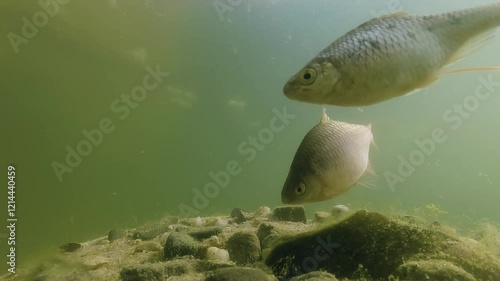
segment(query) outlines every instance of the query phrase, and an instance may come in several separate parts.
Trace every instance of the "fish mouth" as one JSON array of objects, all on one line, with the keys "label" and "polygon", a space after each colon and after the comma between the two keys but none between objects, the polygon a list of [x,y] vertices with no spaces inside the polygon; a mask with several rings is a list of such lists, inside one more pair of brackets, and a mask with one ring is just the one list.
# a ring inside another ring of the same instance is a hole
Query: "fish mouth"
[{"label": "fish mouth", "polygon": [[283,88],[283,92],[285,96],[292,99],[293,97],[294,90],[296,82],[296,76],[292,76],[285,84]]}]

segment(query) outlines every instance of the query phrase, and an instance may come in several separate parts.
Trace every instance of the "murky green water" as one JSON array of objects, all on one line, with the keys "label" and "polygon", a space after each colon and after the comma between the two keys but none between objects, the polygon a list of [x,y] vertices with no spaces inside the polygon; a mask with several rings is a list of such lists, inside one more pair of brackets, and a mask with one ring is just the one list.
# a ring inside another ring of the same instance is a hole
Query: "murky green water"
[{"label": "murky green water", "polygon": [[[43,18],[41,5],[34,1],[5,0],[0,5],[1,38],[0,43],[0,85],[1,101],[0,174],[4,178],[1,198],[0,223],[7,225],[7,164],[16,166],[16,240],[18,266],[69,241],[81,241],[106,234],[110,228],[131,227],[170,213],[196,215],[227,214],[234,206],[251,210],[263,205],[274,207],[280,204],[280,192],[295,150],[306,132],[320,120],[321,106],[290,101],[281,93],[284,82],[320,50],[347,31],[376,15],[402,10],[420,14],[447,11],[495,1],[389,1],[248,1],[120,1],[69,1],[45,8],[54,15]],[[500,175],[498,171],[500,100],[500,72],[470,72],[445,77],[426,91],[361,109],[328,107],[331,118],[353,123],[372,124],[378,149],[371,154],[378,189],[372,190],[357,186],[345,195],[326,202],[306,205],[309,214],[339,204],[388,212],[407,212],[433,204],[445,212],[434,216],[465,231],[484,220],[499,222]],[[488,46],[453,67],[500,66],[500,39],[496,38]],[[426,145],[427,152],[416,144],[432,137],[433,130],[440,130],[447,140]],[[1,261],[6,260],[7,229],[0,227]],[[223,170],[230,172],[229,181],[216,183],[209,174]],[[406,160],[412,167],[402,173],[397,170]],[[400,176],[396,182],[387,181],[388,174]],[[24,27],[35,20],[39,27]],[[465,113],[458,112],[456,105],[463,105]]]}]

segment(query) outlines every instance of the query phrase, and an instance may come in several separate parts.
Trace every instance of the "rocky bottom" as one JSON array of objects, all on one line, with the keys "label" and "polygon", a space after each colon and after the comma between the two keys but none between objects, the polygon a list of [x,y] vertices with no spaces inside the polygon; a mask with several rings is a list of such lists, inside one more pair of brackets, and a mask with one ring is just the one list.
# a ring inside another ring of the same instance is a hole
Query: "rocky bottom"
[{"label": "rocky bottom", "polygon": [[229,216],[183,219],[172,217],[131,230],[114,229],[109,232],[108,236],[84,243],[69,243],[61,246],[61,253],[32,269],[1,277],[0,280],[23,280],[46,281],[79,280],[168,281],[249,281],[280,280],[303,281],[339,280],[484,281],[500,281],[500,257],[477,240],[451,234],[437,222],[429,223],[411,216],[387,217],[378,213],[365,211],[350,212],[346,207],[340,205],[334,207],[332,212],[317,212],[313,221],[307,221],[303,206],[278,207],[273,210],[263,206],[252,214],[235,208]]}]

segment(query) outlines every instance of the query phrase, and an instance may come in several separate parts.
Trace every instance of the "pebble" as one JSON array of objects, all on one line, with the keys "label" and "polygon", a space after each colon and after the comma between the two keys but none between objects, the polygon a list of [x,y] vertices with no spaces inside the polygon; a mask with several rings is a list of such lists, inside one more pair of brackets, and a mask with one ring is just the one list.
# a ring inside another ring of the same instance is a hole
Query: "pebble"
[{"label": "pebble", "polygon": [[73,252],[81,248],[83,246],[79,243],[70,242],[70,243],[65,244],[61,246],[60,247],[61,251],[66,252]]},{"label": "pebble", "polygon": [[281,221],[301,222],[306,223],[307,221],[305,211],[303,206],[284,206],[282,207],[278,207],[273,210],[272,217],[274,220]]},{"label": "pebble", "polygon": [[222,231],[223,230],[219,227],[208,227],[201,229],[192,231],[188,233],[190,236],[196,239],[201,240],[209,238],[213,236],[215,236],[219,235]]},{"label": "pebble", "polygon": [[226,247],[232,260],[237,264],[245,264],[254,262],[260,260],[261,248],[259,239],[255,233],[251,232],[237,232],[230,237],[226,243]]},{"label": "pebble", "polygon": [[259,239],[262,245],[263,242],[269,235],[273,234],[277,234],[276,227],[269,223],[261,223],[257,231],[257,236]]},{"label": "pebble", "polygon": [[234,208],[231,212],[231,216],[233,219],[235,223],[242,223],[251,220],[252,216],[251,214],[246,212],[241,209],[237,208]]},{"label": "pebble", "polygon": [[324,222],[333,217],[332,216],[330,213],[323,211],[319,211],[315,213],[315,220],[320,223]]},{"label": "pebble", "polygon": [[210,246],[219,247],[223,245],[220,238],[217,236],[213,236],[209,238],[205,241],[206,244]]},{"label": "pebble", "polygon": [[201,252],[202,246],[199,242],[187,234],[183,233],[173,232],[168,237],[164,247],[164,257],[167,259],[171,259],[182,256],[188,255],[199,256]]},{"label": "pebble", "polygon": [[170,224],[175,223],[179,220],[178,219],[174,217],[170,218],[167,218],[155,223],[147,224],[136,229],[133,233],[133,239],[150,240],[151,240],[164,233],[169,231],[170,229]]},{"label": "pebble", "polygon": [[254,215],[254,218],[266,218],[270,216],[271,214],[271,209],[269,207],[265,206],[262,206],[258,208]]},{"label": "pebble", "polygon": [[136,247],[134,251],[135,252],[158,252],[162,250],[162,249],[161,245],[157,242],[153,241],[141,241]]},{"label": "pebble", "polygon": [[112,229],[114,230],[110,230],[108,234],[108,240],[111,242],[121,239],[126,237],[127,233],[126,230],[122,229]]},{"label": "pebble", "polygon": [[164,281],[164,276],[163,272],[160,268],[146,265],[134,265],[136,266],[131,266],[123,268],[120,274],[122,281]]},{"label": "pebble", "polygon": [[279,238],[280,236],[277,234],[272,234],[270,235],[269,235],[263,240],[261,244],[261,248],[262,250],[271,248],[274,244]]},{"label": "pebble", "polygon": [[261,270],[256,268],[242,267],[234,267],[232,268],[224,268],[216,270],[212,275],[207,277],[204,281],[265,281],[276,280],[271,277]]},{"label": "pebble", "polygon": [[209,260],[214,260],[218,261],[227,262],[230,260],[228,251],[224,250],[225,249],[220,249],[216,247],[210,247],[207,249],[206,258]]},{"label": "pebble", "polygon": [[332,212],[332,216],[336,219],[338,219],[344,215],[348,214],[350,212],[349,208],[344,205],[335,205],[332,209],[331,214]]}]

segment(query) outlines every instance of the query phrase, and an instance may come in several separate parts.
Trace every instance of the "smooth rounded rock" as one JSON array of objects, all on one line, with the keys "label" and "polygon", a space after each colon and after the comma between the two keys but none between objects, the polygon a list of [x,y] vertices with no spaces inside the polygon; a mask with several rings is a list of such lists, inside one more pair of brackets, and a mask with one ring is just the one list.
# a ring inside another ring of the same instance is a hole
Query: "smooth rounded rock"
[{"label": "smooth rounded rock", "polygon": [[254,262],[259,260],[261,251],[260,242],[258,238],[255,233],[249,232],[237,232],[230,237],[226,243],[226,247],[229,253],[231,260],[238,264],[245,264]]},{"label": "smooth rounded rock", "polygon": [[164,247],[164,257],[167,259],[171,259],[182,256],[189,255],[199,257],[202,249],[202,245],[192,237],[184,233],[173,232],[168,237]]},{"label": "smooth rounded rock", "polygon": [[220,249],[216,247],[209,247],[206,252],[206,258],[209,260],[213,260],[217,261],[228,262],[230,259],[229,252],[223,249]]}]

